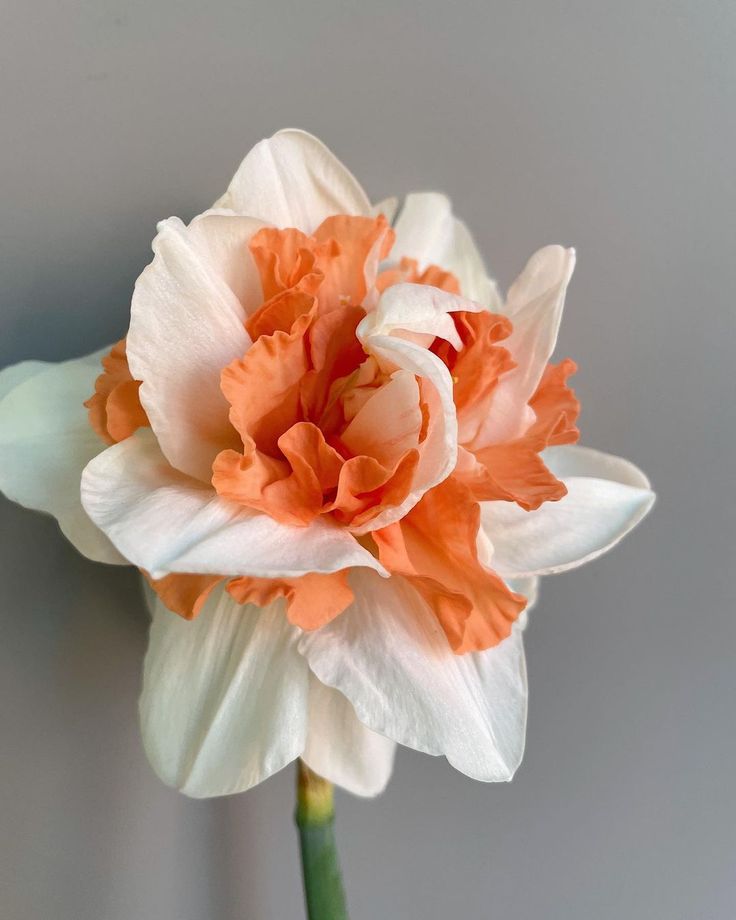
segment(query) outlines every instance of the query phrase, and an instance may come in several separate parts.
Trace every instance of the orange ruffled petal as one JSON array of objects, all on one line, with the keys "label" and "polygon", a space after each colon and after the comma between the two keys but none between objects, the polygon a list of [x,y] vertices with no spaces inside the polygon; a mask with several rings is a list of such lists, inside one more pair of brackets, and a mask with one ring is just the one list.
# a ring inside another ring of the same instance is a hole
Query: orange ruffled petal
[{"label": "orange ruffled petal", "polygon": [[459,434],[461,444],[471,443],[481,425],[491,411],[494,392],[501,375],[516,366],[508,350],[498,344],[510,335],[513,326],[508,318],[485,311],[474,313],[459,311],[452,315],[463,347],[459,352],[449,343],[441,339],[437,339],[432,349],[448,367],[453,379],[453,396],[457,411]]},{"label": "orange ruffled petal", "polygon": [[378,290],[382,293],[389,287],[399,283],[413,283],[434,286],[450,293],[457,294],[461,293],[459,281],[455,275],[435,265],[429,265],[420,273],[417,260],[407,257],[403,257],[398,266],[386,269],[379,274],[376,284]]},{"label": "orange ruffled petal", "polygon": [[140,382],[133,379],[128,364],[125,339],[123,338],[113,346],[109,354],[102,359],[103,373],[98,376],[95,383],[95,393],[83,404],[87,408],[90,425],[106,443],[111,444],[124,440],[131,435],[139,428],[149,426],[149,421],[139,399]]},{"label": "orange ruffled petal", "polygon": [[568,444],[577,442],[580,435],[577,422],[580,411],[580,404],[573,389],[567,384],[568,378],[578,371],[577,365],[572,359],[566,358],[557,365],[549,364],[545,370],[535,393],[529,403],[535,413],[536,419],[531,431],[545,440],[545,446]]},{"label": "orange ruffled petal", "polygon": [[[291,622],[305,630],[317,629],[345,610],[355,598],[347,580],[347,571],[343,570],[333,573],[314,573],[292,579],[268,579],[241,577],[229,580],[226,589],[238,604],[252,603],[258,606],[265,606],[282,597],[286,599],[288,617]],[[217,584],[226,579],[221,575],[171,574],[161,579],[152,579],[146,575],[151,586],[166,607],[189,621],[199,615],[211,592]]]},{"label": "orange ruffled petal", "polygon": [[143,572],[149,583],[164,605],[170,610],[189,620],[194,619],[200,612],[212,590],[225,577],[217,575],[195,574],[171,574],[159,579],[152,579],[148,574]]},{"label": "orange ruffled petal", "polygon": [[347,572],[344,570],[332,573],[314,573],[291,579],[265,579],[245,577],[232,579],[226,589],[239,604],[250,603],[260,606],[265,606],[282,597],[286,599],[288,620],[304,630],[314,630],[324,625],[341,613],[352,603],[354,596],[347,579]]},{"label": "orange ruffled petal", "polygon": [[318,244],[337,246],[337,255],[330,262],[325,272],[325,278],[319,290],[319,297],[323,309],[329,310],[348,305],[363,305],[369,290],[369,286],[376,277],[379,264],[388,255],[396,237],[383,214],[373,218],[336,215],[326,219],[315,232],[314,237]]},{"label": "orange ruffled petal", "polygon": [[452,477],[424,495],[420,502],[402,520],[372,533],[381,563],[393,574],[403,576],[417,589],[434,611],[454,651],[459,654],[486,649],[497,644],[509,635],[512,625],[526,605],[526,599],[510,591],[499,576],[482,565],[478,558],[477,540],[480,523],[480,510],[469,489]]},{"label": "orange ruffled petal", "polygon": [[247,321],[246,326],[252,338],[289,330],[298,316],[310,310],[318,293],[319,311],[323,314],[348,305],[361,305],[365,301],[371,279],[375,278],[379,262],[386,257],[394,241],[394,234],[383,215],[373,218],[336,215],[325,220],[311,237],[293,228],[283,230],[264,228],[252,238],[250,249],[260,273],[265,302]]}]

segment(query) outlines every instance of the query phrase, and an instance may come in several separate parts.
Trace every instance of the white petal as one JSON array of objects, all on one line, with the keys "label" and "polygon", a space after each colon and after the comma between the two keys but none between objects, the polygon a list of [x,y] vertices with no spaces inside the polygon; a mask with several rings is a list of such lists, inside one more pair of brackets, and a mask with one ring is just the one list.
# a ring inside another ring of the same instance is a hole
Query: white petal
[{"label": "white petal", "polygon": [[496,282],[488,276],[484,262],[468,228],[462,221],[456,219],[454,223],[454,235],[453,246],[447,259],[448,269],[459,279],[462,293],[468,298],[482,304],[492,312],[496,313],[501,312],[503,302]]},{"label": "white petal", "polygon": [[474,441],[477,447],[512,439],[524,433],[534,419],[534,414],[527,404],[534,393],[555,347],[564,304],[566,290],[575,265],[575,251],[558,246],[548,246],[535,253],[509,291],[504,312],[513,322],[513,332],[502,343],[510,352],[518,366],[502,377],[496,389],[491,414]]},{"label": "white petal", "polygon": [[626,460],[576,446],[550,448],[542,455],[550,468],[566,485],[568,493],[561,501],[544,503],[537,511],[526,512],[511,502],[482,502],[482,526],[494,546],[493,567],[505,577],[554,574],[576,567],[599,556],[617,544],[651,510],[655,497],[644,474]]},{"label": "white petal", "polygon": [[462,348],[462,343],[450,313],[457,311],[479,312],[483,309],[480,304],[454,294],[427,285],[408,283],[399,283],[388,288],[381,296],[375,308],[361,322],[356,333],[364,340],[373,335],[389,335],[395,332],[407,332],[426,336],[429,345],[436,336],[448,341],[458,350]]},{"label": "white petal", "polygon": [[266,221],[278,227],[294,227],[311,234],[326,217],[336,214],[367,215],[371,213],[371,205],[361,186],[348,170],[316,137],[299,130],[284,130],[257,144],[246,156],[225,193],[215,205]]},{"label": "white petal", "polygon": [[400,506],[387,509],[366,524],[354,530],[357,535],[386,526],[404,516],[421,498],[424,493],[445,479],[454,469],[457,459],[457,419],[453,396],[453,384],[447,367],[433,354],[426,349],[412,342],[390,335],[370,335],[362,339],[367,352],[376,356],[382,362],[411,372],[426,382],[422,395],[427,406],[429,420],[426,434],[415,473],[412,492]]},{"label": "white petal", "polygon": [[462,346],[449,313],[456,310],[481,311],[483,306],[466,299],[426,285],[401,283],[390,287],[381,297],[376,306],[359,324],[357,334],[367,352],[377,357],[381,364],[403,369],[423,379],[426,384],[422,394],[428,408],[429,422],[414,480],[412,492],[400,506],[388,508],[371,521],[354,531],[359,534],[383,527],[403,517],[420,499],[426,491],[444,480],[454,469],[457,459],[457,422],[452,379],[446,365],[423,345],[433,342],[434,336],[441,336],[458,347]]},{"label": "white petal", "polygon": [[345,530],[322,519],[307,527],[289,527],[264,514],[252,512],[218,497],[214,490],[173,470],[165,461],[150,430],[141,430],[125,441],[107,449],[89,464],[82,475],[82,501],[89,515],[131,562],[158,578],[172,572],[241,575],[270,578],[295,577],[311,572],[331,572],[353,566],[367,565],[383,573],[381,565]]},{"label": "white petal", "polygon": [[366,572],[350,574],[356,598],[352,606],[322,629],[302,635],[299,646],[320,681],[341,691],[352,704],[360,721],[376,732],[406,746],[435,755],[444,754],[452,765],[467,775],[483,781],[510,780],[523,755],[526,715],[527,691],[522,635],[518,627],[499,645],[484,652],[454,655],[431,610],[406,583],[399,579],[382,580]]},{"label": "white petal", "polygon": [[326,779],[357,795],[371,797],[380,794],[385,788],[392,773],[395,750],[394,742],[370,730],[359,721],[352,706],[340,692],[326,686],[310,673],[309,706],[309,726],[306,746],[301,758],[310,768]]},{"label": "white petal", "polygon": [[568,479],[572,477],[589,477],[612,480],[636,488],[649,490],[652,486],[647,476],[631,461],[593,449],[574,444],[547,448],[542,454],[545,464],[555,476],[561,479]]},{"label": "white petal", "polygon": [[196,798],[236,793],[252,787],[296,759],[304,748],[307,726],[308,668],[296,649],[299,630],[289,624],[281,602],[261,609],[250,605],[237,605],[222,588],[216,588],[197,619],[188,622],[157,603],[153,616],[140,705],[143,740],[150,762],[163,781]]},{"label": "white petal", "polygon": [[247,244],[263,223],[246,217],[206,214],[194,220],[188,227],[175,217],[163,222],[153,245],[155,257],[136,282],[131,309],[131,322],[127,340],[128,359],[133,377],[143,381],[139,396],[166,457],[173,466],[188,474],[210,482],[212,461],[219,451],[236,443],[228,418],[229,406],[220,388],[220,371],[231,361],[242,356],[252,342],[244,326],[248,311],[256,308],[261,300],[260,278]]},{"label": "white petal", "polygon": [[417,259],[421,270],[431,263],[453,273],[458,279],[464,296],[479,303],[496,312],[500,306],[500,299],[495,282],[489,279],[481,256],[466,225],[453,216],[451,204],[448,198],[440,193],[425,192],[408,194],[395,226],[397,237],[391,256],[392,261],[398,261],[403,257]]},{"label": "white petal", "polygon": [[61,363],[25,362],[0,372],[0,390],[6,393],[0,404],[0,489],[12,500],[26,507],[52,514],[58,521],[62,532],[82,554],[96,561],[120,564],[127,563],[82,509],[80,497],[80,478],[85,465],[107,446],[90,427],[83,402],[92,395],[96,378],[102,371],[96,354]]},{"label": "white petal", "polygon": [[[4,399],[11,391],[27,380],[46,370],[59,365],[52,362],[30,359],[3,368],[0,372],[0,400]],[[107,346],[103,348],[84,356],[71,360],[77,365],[91,367],[94,372],[93,385],[96,378],[102,372],[101,359],[109,353],[111,346]]]},{"label": "white petal", "polygon": [[33,360],[27,360],[7,367],[0,371],[0,401],[14,389],[26,380],[32,377],[51,366],[48,362]]}]

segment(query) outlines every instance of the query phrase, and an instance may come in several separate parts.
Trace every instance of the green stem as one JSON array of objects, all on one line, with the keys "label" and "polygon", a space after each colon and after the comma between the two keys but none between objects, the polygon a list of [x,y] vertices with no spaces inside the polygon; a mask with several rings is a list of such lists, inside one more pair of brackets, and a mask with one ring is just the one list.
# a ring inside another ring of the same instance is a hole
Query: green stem
[{"label": "green stem", "polygon": [[332,784],[309,769],[303,762],[298,761],[296,822],[299,832],[306,908],[309,920],[349,920],[334,834],[334,805]]}]

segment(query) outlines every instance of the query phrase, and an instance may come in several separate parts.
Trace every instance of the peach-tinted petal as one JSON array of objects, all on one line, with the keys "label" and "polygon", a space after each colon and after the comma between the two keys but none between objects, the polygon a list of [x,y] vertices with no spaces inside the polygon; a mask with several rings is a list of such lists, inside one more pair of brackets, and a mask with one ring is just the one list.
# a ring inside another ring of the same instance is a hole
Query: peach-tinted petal
[{"label": "peach-tinted petal", "polygon": [[140,427],[147,427],[149,423],[147,416],[140,403],[139,392],[140,382],[133,379],[128,363],[125,339],[120,339],[102,360],[103,373],[98,376],[95,382],[95,393],[83,404],[88,408],[90,425],[107,444],[115,443],[128,437]]},{"label": "peach-tinted petal", "polygon": [[270,604],[282,597],[286,599],[288,620],[305,631],[319,628],[344,611],[355,598],[348,583],[346,570],[327,574],[310,574],[294,579],[270,580],[244,577],[232,580],[227,587],[228,593],[240,603],[250,603],[262,607]]},{"label": "peach-tinted petal", "polygon": [[326,431],[330,429],[331,423],[327,415],[337,395],[332,388],[340,380],[354,373],[365,360],[366,355],[360,342],[356,337],[356,328],[365,315],[361,307],[348,306],[317,317],[309,328],[308,341],[311,369],[304,377],[301,388],[301,405],[306,416],[319,421],[320,426]]},{"label": "peach-tinted petal", "polygon": [[415,376],[407,371],[400,370],[393,373],[389,381],[382,387],[367,390],[368,396],[341,435],[340,440],[355,455],[369,455],[384,464],[392,464],[408,450],[418,447],[422,421],[419,388]]},{"label": "peach-tinted petal", "polygon": [[471,473],[464,471],[458,477],[470,487],[476,500],[483,501],[503,500],[517,503],[527,511],[535,509],[545,502],[558,500],[566,494],[565,486],[549,471],[540,455],[545,446],[544,439],[531,435],[506,444],[493,445],[474,452],[477,464]]},{"label": "peach-tinted petal", "polygon": [[378,550],[379,559],[390,572],[406,577],[422,595],[434,611],[455,653],[478,651],[497,644],[510,634],[512,625],[525,606],[525,599],[511,592],[497,575],[483,566],[478,558],[477,541],[480,522],[480,508],[464,486],[450,478],[427,493],[402,520],[372,534]]},{"label": "peach-tinted petal", "polygon": [[419,459],[419,451],[409,450],[390,467],[385,466],[371,456],[356,456],[346,461],[342,468],[335,500],[328,507],[339,522],[358,529],[376,519],[386,508],[393,509],[402,505],[411,489]]},{"label": "peach-tinted petal", "polygon": [[336,449],[326,443],[323,432],[311,422],[301,422],[291,427],[279,440],[279,448],[293,470],[293,477],[305,487],[313,489],[321,496],[337,488],[344,461]]}]

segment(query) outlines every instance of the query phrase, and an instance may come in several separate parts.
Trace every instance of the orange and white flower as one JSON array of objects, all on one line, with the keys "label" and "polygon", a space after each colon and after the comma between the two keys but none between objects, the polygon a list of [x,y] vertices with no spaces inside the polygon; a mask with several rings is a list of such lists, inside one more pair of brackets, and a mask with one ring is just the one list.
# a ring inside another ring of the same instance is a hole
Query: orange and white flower
[{"label": "orange and white flower", "polygon": [[137,566],[148,578],[153,619],[140,706],[147,755],[163,780],[196,797],[244,791],[300,756],[319,774],[361,795],[376,795],[390,778],[395,742],[446,758],[459,770],[481,781],[510,780],[523,755],[527,694],[522,628],[540,576],[567,570],[608,550],[645,516],[654,499],[646,477],[629,462],[576,446],[578,403],[567,383],[574,362],[550,364],[575,253],[554,245],[536,252],[502,302],[467,231],[441,194],[409,195],[392,228],[392,204],[373,207],[358,183],[318,140],[300,131],[284,131],[257,145],[246,157],[222,199],[187,225],[174,217],[159,224],[152,261],[135,284],[128,335],[101,359],[99,354],[57,365],[26,361],[0,375],[0,485],[9,498],[56,516],[65,535],[92,560]]}]

